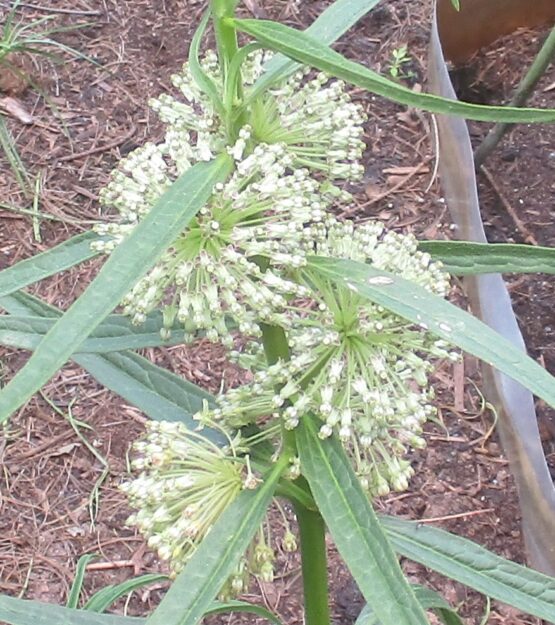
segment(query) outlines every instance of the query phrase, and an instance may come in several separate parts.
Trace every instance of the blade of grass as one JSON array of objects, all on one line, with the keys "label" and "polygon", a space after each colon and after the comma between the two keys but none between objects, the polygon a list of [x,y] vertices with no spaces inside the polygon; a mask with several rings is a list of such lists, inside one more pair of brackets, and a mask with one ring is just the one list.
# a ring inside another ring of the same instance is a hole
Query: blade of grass
[{"label": "blade of grass", "polygon": [[86,568],[90,561],[96,557],[95,554],[85,554],[79,558],[76,568],[75,574],[68,596],[66,607],[75,609],[78,608],[79,601],[83,587],[83,585]]},{"label": "blade of grass", "polygon": [[33,196],[33,187],[28,173],[18,151],[14,140],[5,122],[4,116],[0,113],[0,146],[8,162],[22,193],[26,199],[31,199]]},{"label": "blade of grass", "polygon": [[137,589],[156,582],[165,581],[169,579],[167,575],[150,573],[127,580],[119,584],[105,587],[96,592],[85,604],[83,609],[92,612],[102,613],[118,600],[122,597]]}]

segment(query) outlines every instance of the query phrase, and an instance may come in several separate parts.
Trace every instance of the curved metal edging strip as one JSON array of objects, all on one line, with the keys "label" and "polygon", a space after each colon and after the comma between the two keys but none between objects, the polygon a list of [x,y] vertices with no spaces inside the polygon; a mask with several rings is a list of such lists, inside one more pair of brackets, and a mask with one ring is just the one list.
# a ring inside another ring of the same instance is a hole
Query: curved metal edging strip
[{"label": "curved metal edging strip", "polygon": [[[538,429],[532,394],[513,380],[484,364],[483,368],[484,392],[490,402],[495,405],[499,415],[498,427],[503,447],[516,482],[521,510],[523,532],[530,565],[550,575],[555,575],[555,489],[545,460]],[[442,186],[455,228],[457,238],[470,241],[487,242],[480,213],[472,150],[466,122],[461,118],[449,116],[437,116],[440,152],[440,173]],[[465,278],[466,292],[473,312],[491,327],[525,351],[525,345],[514,314],[506,286],[500,274],[491,274]],[[456,98],[445,63],[438,31],[436,13],[434,8],[429,65],[429,81],[431,91],[445,97]]]}]

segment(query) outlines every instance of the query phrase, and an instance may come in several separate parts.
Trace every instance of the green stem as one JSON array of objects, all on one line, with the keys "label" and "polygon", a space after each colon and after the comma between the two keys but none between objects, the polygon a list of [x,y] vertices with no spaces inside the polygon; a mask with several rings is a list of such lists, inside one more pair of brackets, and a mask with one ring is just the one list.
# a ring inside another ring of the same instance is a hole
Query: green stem
[{"label": "green stem", "polygon": [[224,75],[227,76],[227,69],[233,57],[238,49],[236,30],[231,23],[224,21],[228,17],[233,17],[237,0],[211,0],[211,4],[217,48],[220,62]]},{"label": "green stem", "polygon": [[294,504],[300,532],[300,542],[304,595],[304,603],[305,625],[330,625],[330,620],[327,574],[327,559],[325,539],[325,525],[320,513],[309,510],[299,504]]},{"label": "green stem", "polygon": [[[280,326],[273,326],[266,324],[261,324],[263,345],[266,357],[269,364],[274,364],[279,360],[288,361],[290,358],[289,348],[285,331]],[[296,439],[294,431],[285,429],[282,425],[282,436],[284,449],[288,449],[292,454],[296,453]]]},{"label": "green stem", "polygon": [[232,144],[237,140],[240,128],[246,123],[246,117],[244,113],[237,115],[236,110],[241,104],[243,93],[243,88],[240,70],[240,66],[244,60],[244,55],[239,53],[237,32],[232,20],[227,19],[234,17],[234,13],[238,0],[210,0],[213,18],[213,22],[220,65],[222,69],[225,98],[224,106],[225,110],[224,119],[229,143]]},{"label": "green stem", "polygon": [[[555,57],[555,26],[547,38],[525,76],[519,84],[515,93],[508,105],[512,107],[522,107],[526,103],[534,88],[549,66]],[[478,170],[505,134],[514,125],[506,123],[496,123],[474,153],[474,158],[476,169]]]},{"label": "green stem", "polygon": [[276,495],[284,497],[290,500],[290,502],[303,506],[306,509],[312,511],[317,511],[318,509],[306,481],[304,477],[300,476],[296,480],[292,481],[283,478],[278,484],[276,490]]}]

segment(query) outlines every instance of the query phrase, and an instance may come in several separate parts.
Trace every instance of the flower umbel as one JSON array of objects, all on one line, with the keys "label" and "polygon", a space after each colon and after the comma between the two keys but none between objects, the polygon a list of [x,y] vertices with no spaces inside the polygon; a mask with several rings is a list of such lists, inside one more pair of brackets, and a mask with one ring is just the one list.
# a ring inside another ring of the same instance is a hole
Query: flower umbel
[{"label": "flower umbel", "polygon": [[294,166],[322,172],[332,179],[358,180],[365,170],[359,162],[365,147],[362,137],[365,117],[360,106],[352,102],[342,81],[331,81],[327,75],[321,73],[311,80],[305,81],[306,71],[300,71],[283,84],[256,99],[251,106],[250,122],[255,140],[266,143],[284,143],[294,157]]},{"label": "flower umbel", "polygon": [[[281,84],[249,101],[249,89],[263,73],[263,64],[269,57],[258,52],[248,57],[242,67],[244,117],[247,121],[231,146],[224,121],[219,118],[212,101],[196,84],[188,63],[172,80],[186,102],[165,94],[150,102],[167,128],[164,142],[158,145],[148,144],[128,156],[100,196],[105,207],[118,209],[121,222],[97,225],[96,232],[108,237],[93,244],[96,249],[109,252],[129,234],[176,178],[197,162],[210,159],[225,150],[236,160],[236,169],[232,179],[216,188],[212,201],[199,212],[186,230],[179,234],[151,272],[138,282],[122,302],[125,313],[131,315],[135,323],[143,323],[148,313],[159,307],[164,309],[164,337],[177,318],[189,333],[202,329],[211,340],[222,340],[231,346],[225,318],[231,318],[243,333],[259,336],[259,322],[286,325],[288,319],[283,313],[290,298],[303,296],[303,288],[273,271],[273,265],[299,268],[304,262],[300,241],[305,225],[322,221],[331,197],[345,196],[328,181],[325,191],[311,175],[311,170],[325,173],[330,178],[355,178],[362,172],[358,161],[364,146],[361,139],[363,118],[360,108],[351,102],[341,82],[331,81],[323,74],[307,82],[303,71]],[[223,94],[225,81],[215,55],[209,52],[202,62],[203,70]]]},{"label": "flower umbel", "polygon": [[201,434],[189,431],[181,423],[151,422],[147,424],[148,432],[146,439],[135,443],[134,448],[138,455],[132,462],[132,468],[142,471],[138,477],[121,485],[121,489],[126,493],[132,506],[139,510],[126,521],[128,525],[136,526],[148,541],[148,545],[157,551],[160,559],[169,560],[172,574],[177,574],[192,555],[198,545],[222,513],[233,501],[248,482],[249,473],[245,467],[245,462],[236,456],[240,448],[239,437],[229,441],[227,448],[220,448]]},{"label": "flower umbel", "polygon": [[[186,331],[204,330],[211,340],[220,339],[227,343],[231,341],[226,324],[226,318],[232,319],[244,334],[259,335],[258,322],[285,324],[287,319],[283,314],[288,298],[302,296],[307,290],[272,270],[273,265],[297,267],[304,263],[304,255],[299,253],[303,223],[320,221],[325,215],[325,197],[318,195],[318,183],[308,176],[306,170],[287,171],[291,159],[281,146],[260,146],[249,156],[238,163],[237,170],[230,180],[217,188],[212,200],[195,216],[186,230],[180,234],[151,271],[123,299],[124,313],[132,315],[134,323],[141,323],[149,312],[159,307],[165,308],[167,326],[172,326],[176,317],[185,327]],[[108,228],[111,234],[122,238],[132,224],[112,225]],[[269,266],[262,272],[260,258],[266,258]],[[138,211],[133,217],[140,218]]]},{"label": "flower umbel", "polygon": [[[297,309],[287,331],[292,360],[261,368],[250,385],[229,391],[219,400],[220,408],[212,415],[236,426],[250,422],[258,414],[273,415],[274,419],[282,419],[286,428],[293,429],[306,413],[317,415],[323,421],[319,432],[322,439],[336,434],[348,450],[363,485],[372,495],[384,495],[391,489],[404,490],[412,473],[409,463],[403,459],[408,447],[423,447],[422,424],[436,414],[432,405],[433,391],[428,382],[434,359],[452,357],[443,341],[366,299],[346,286],[327,279],[314,270],[302,268],[301,283],[312,290],[310,305]],[[411,280],[438,295],[445,296],[448,289],[448,278],[439,265],[431,262],[430,257],[417,251],[414,237],[384,232],[383,226],[375,222],[358,226],[329,219],[306,229],[305,235],[316,254],[362,261]]]}]

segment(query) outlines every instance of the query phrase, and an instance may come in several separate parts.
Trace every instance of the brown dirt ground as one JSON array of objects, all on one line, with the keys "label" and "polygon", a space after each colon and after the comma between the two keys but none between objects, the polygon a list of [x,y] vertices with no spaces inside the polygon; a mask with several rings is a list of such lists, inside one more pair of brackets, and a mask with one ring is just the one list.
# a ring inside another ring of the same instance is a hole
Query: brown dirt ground
[{"label": "brown dirt ground", "polygon": [[[40,7],[23,3],[19,13],[29,20],[49,13],[61,24],[92,23],[84,29],[63,35],[63,41],[95,58],[102,67],[67,58],[63,64],[41,62],[31,68],[34,78],[58,110],[58,117],[33,90],[20,85],[11,93],[36,119],[29,127],[9,117],[8,121],[22,157],[33,177],[41,174],[40,209],[40,242],[35,238],[29,216],[5,208],[30,206],[4,163],[0,171],[0,269],[46,249],[80,231],[99,216],[97,194],[120,157],[149,139],[160,137],[160,128],[144,99],[169,88],[169,76],[185,59],[192,32],[205,4],[199,1],[107,0],[49,0]],[[144,572],[161,570],[157,560],[134,532],[121,526],[129,511],[116,487],[125,473],[128,444],[142,430],[142,414],[102,389],[75,365],[69,364],[12,421],[0,441],[0,592],[63,604],[79,557],[85,553],[99,554],[86,573],[85,594]],[[444,428],[429,427],[429,449],[413,455],[416,475],[408,492],[378,501],[379,510],[427,522],[470,538],[508,558],[524,562],[515,487],[496,437],[490,433],[494,415],[482,406],[475,360],[466,357],[463,365],[441,367],[436,373]],[[357,191],[356,219],[379,218],[395,229],[413,231],[421,238],[448,238],[449,220],[436,179],[431,181],[434,161],[430,117],[356,91],[368,114],[366,179]],[[490,240],[555,244],[552,214],[555,197],[555,129],[522,126],[513,130],[487,165],[494,183],[480,178],[480,188]],[[429,1],[392,0],[379,6],[337,45],[338,50],[386,73],[393,49],[407,43],[411,59],[407,84],[424,83]],[[508,95],[537,48],[543,32],[521,33],[501,41],[470,63],[460,81],[461,90],[483,101],[501,101]],[[553,280],[527,276],[511,282],[516,309],[532,353],[554,371],[555,320],[553,316]],[[236,376],[218,349],[203,344],[148,351],[151,358],[210,390],[236,383]],[[273,585],[255,584],[246,598],[269,606],[289,625],[302,623],[299,563],[297,557],[279,554],[279,577]],[[402,563],[410,578],[438,589],[473,624],[479,624],[485,605],[482,597],[411,562]],[[330,577],[335,623],[352,624],[362,606],[362,598],[330,543]],[[50,302],[65,308],[87,286],[99,263],[91,262],[30,289]],[[329,2],[268,0],[248,3],[253,11],[299,27],[307,25]],[[87,424],[80,431],[106,460],[110,471],[100,487],[99,506],[91,521],[87,502],[104,468],[49,402]],[[117,610],[144,616],[160,602],[163,584],[137,592]],[[494,602],[489,622],[510,625],[539,622]],[[0,376],[8,380],[25,360],[25,356],[5,348]],[[534,105],[553,106],[554,68],[537,91]],[[546,450],[555,459],[549,413],[541,411]],[[483,125],[471,124],[475,140],[486,132]],[[255,617],[232,618],[235,623],[260,623]],[[209,622],[221,624],[231,621],[220,616]]]}]

